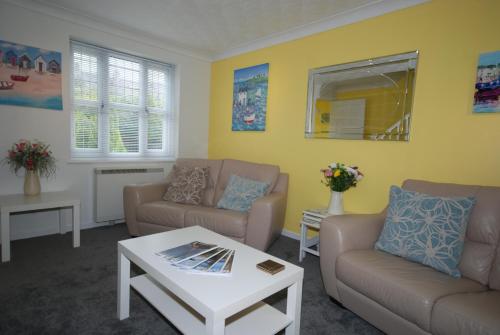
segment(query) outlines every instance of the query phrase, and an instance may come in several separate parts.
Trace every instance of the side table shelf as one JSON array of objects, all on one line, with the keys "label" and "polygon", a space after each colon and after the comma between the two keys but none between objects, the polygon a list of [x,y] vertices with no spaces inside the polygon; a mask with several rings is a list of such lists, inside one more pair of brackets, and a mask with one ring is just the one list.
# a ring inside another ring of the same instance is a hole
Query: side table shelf
[{"label": "side table shelf", "polygon": [[315,231],[319,233],[320,229],[320,224],[321,220],[330,215],[325,207],[320,209],[308,209],[303,211],[303,215],[300,223],[301,225],[300,245],[299,256],[299,262],[302,262],[306,255],[308,253],[319,256],[319,235],[309,238],[307,236],[309,230]]}]

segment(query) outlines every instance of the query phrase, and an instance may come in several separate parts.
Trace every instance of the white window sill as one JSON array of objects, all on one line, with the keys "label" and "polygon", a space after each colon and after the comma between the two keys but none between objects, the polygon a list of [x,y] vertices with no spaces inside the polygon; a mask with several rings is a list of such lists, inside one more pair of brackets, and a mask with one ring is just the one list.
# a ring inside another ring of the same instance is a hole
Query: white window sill
[{"label": "white window sill", "polygon": [[156,163],[175,162],[175,159],[171,158],[154,158],[150,157],[146,158],[142,157],[143,158],[123,158],[105,159],[77,158],[73,158],[68,161],[68,164],[106,164],[127,163],[135,164],[148,163]]}]

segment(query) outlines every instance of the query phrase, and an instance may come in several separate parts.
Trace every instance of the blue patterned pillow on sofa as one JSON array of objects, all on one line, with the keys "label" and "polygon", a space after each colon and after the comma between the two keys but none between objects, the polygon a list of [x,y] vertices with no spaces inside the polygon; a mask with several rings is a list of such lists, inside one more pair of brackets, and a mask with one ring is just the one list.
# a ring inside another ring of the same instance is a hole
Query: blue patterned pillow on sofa
[{"label": "blue patterned pillow on sofa", "polygon": [[219,208],[229,209],[244,212],[249,211],[254,201],[259,198],[265,195],[270,184],[242,177],[235,175],[231,175],[228,182],[221,199],[218,201],[217,206]]},{"label": "blue patterned pillow on sofa", "polygon": [[463,249],[465,235],[469,217],[476,200],[472,197],[437,197],[405,190],[392,185],[390,192],[390,202],[384,227],[374,248],[426,265],[455,277],[461,277],[458,267]]}]

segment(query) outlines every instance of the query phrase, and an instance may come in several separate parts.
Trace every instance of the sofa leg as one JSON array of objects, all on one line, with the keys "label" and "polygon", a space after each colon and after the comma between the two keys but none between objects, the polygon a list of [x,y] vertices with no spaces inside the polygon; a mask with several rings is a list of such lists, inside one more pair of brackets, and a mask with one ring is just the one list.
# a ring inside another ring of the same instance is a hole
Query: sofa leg
[{"label": "sofa leg", "polygon": [[344,305],[343,304],[332,297],[329,297],[331,302],[338,306],[339,307],[343,309],[346,309]]}]

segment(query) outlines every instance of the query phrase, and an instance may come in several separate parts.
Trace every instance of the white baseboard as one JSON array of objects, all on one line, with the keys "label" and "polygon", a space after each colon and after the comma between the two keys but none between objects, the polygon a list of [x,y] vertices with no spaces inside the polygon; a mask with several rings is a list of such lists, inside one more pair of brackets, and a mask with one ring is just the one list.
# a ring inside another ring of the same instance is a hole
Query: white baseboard
[{"label": "white baseboard", "polygon": [[[11,236],[11,240],[14,240],[30,238],[42,236],[55,234],[59,234],[58,225],[50,227],[48,225],[38,226],[34,225],[30,225],[30,229],[20,230],[15,231]],[[80,229],[83,230],[101,227],[113,225],[107,222],[95,223],[97,222],[86,222],[80,224]],[[282,229],[281,235],[296,240],[300,240],[300,236],[299,234],[286,229]],[[72,233],[72,226],[70,222],[66,222],[64,226],[64,233]],[[116,224],[125,222],[123,221],[117,221]]]},{"label": "white baseboard", "polygon": [[290,231],[286,229],[283,229],[281,233],[281,235],[297,240],[300,240],[300,235],[297,233]]},{"label": "white baseboard", "polygon": [[81,230],[96,228],[106,226],[111,226],[115,224],[122,223],[124,223],[124,221],[116,221],[115,223],[103,222],[95,223],[97,222],[92,222],[81,224]]}]

